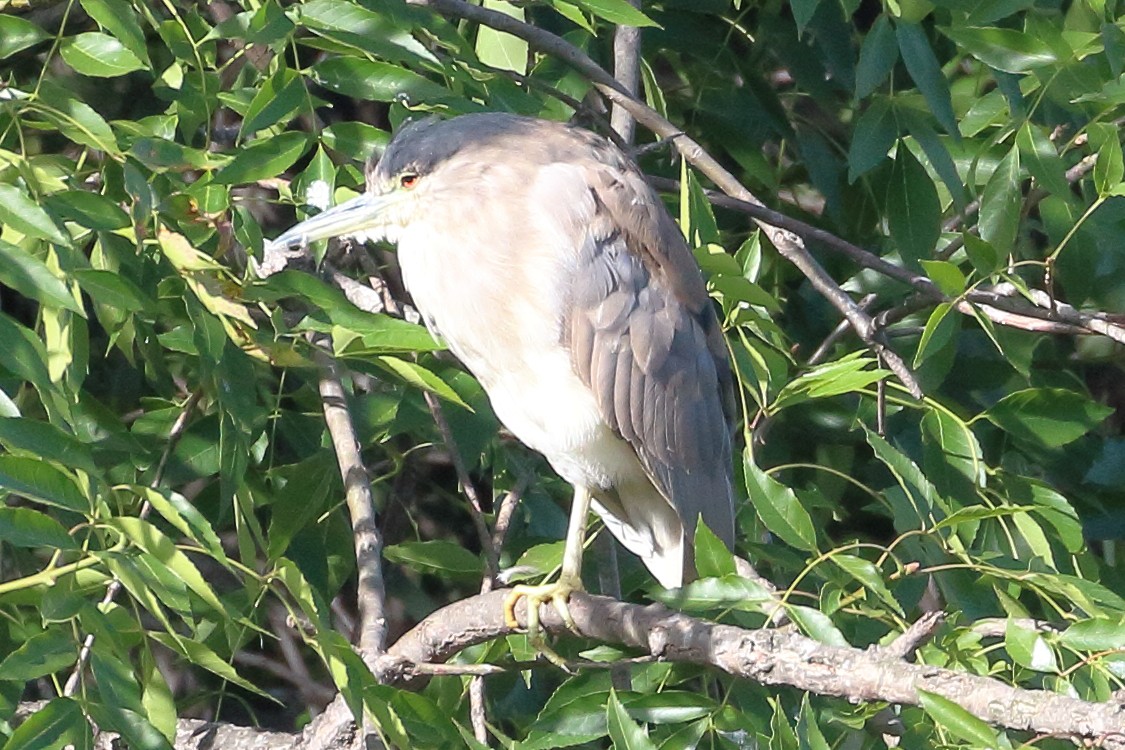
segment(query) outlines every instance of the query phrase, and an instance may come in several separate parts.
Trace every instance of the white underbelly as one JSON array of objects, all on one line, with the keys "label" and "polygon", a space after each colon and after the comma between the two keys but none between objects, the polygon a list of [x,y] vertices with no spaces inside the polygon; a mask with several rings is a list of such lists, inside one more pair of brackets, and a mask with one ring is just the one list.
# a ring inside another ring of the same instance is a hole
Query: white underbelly
[{"label": "white underbelly", "polygon": [[644,476],[634,450],[610,428],[601,415],[591,390],[575,375],[567,354],[560,348],[552,352],[530,357],[494,379],[487,391],[497,416],[514,435],[527,445],[545,456],[560,475],[570,483],[596,490],[614,488]]}]

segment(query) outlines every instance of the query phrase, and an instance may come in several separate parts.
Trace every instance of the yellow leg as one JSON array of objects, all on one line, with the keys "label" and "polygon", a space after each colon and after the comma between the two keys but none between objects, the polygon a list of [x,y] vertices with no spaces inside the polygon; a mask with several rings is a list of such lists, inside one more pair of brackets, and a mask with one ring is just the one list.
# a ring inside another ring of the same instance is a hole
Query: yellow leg
[{"label": "yellow leg", "polygon": [[572,592],[584,590],[581,575],[586,524],[591,498],[589,491],[583,487],[576,487],[569,520],[560,577],[556,582],[535,586],[522,585],[514,587],[505,601],[504,610],[506,624],[512,628],[518,628],[518,621],[515,616],[515,607],[521,597],[527,599],[528,624],[527,629],[529,641],[554,663],[561,663],[561,658],[545,645],[540,628],[539,615],[539,606],[550,601],[569,629],[576,631],[576,626],[566,604]]}]

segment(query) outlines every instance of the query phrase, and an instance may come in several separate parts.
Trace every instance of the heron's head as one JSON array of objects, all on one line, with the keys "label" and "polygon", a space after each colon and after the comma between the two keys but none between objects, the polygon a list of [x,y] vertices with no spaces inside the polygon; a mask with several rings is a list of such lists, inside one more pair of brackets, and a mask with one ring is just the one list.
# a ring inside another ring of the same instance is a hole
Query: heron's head
[{"label": "heron's head", "polygon": [[455,200],[467,211],[478,210],[472,185],[474,176],[480,175],[498,158],[511,151],[514,138],[534,138],[535,121],[512,115],[491,113],[463,116],[444,121],[432,117],[411,123],[400,129],[381,157],[367,162],[365,193],[299,223],[272,241],[274,247],[292,248],[327,238],[360,235],[370,239],[386,239],[395,243],[402,231],[416,222],[427,221],[435,201],[448,206]]}]

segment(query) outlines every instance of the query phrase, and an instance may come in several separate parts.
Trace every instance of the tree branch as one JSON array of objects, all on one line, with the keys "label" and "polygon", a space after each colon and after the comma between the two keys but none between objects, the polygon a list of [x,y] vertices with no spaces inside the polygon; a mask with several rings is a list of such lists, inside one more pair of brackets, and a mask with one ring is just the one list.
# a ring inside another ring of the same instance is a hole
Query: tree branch
[{"label": "tree branch", "polygon": [[[825,645],[789,630],[752,630],[695,619],[658,604],[643,606],[577,592],[570,597],[569,609],[579,632],[592,640],[638,648],[659,659],[717,668],[733,676],[772,686],[787,686],[855,702],[878,701],[918,706],[922,690],[949,698],[980,719],[1007,729],[1063,736],[1111,750],[1125,750],[1125,705],[1118,703],[1092,703],[1049,691],[1016,688],[994,679],[926,665],[911,664],[882,651]],[[432,614],[392,646],[388,653],[414,662],[442,662],[467,647],[513,633],[504,623],[503,602],[508,593],[501,590],[459,601]],[[936,624],[933,618],[923,618],[916,630],[909,630],[891,650],[892,655],[910,650]],[[564,636],[570,632],[552,607],[541,608],[541,622],[549,632]],[[403,685],[418,686],[423,678],[408,674]],[[525,603],[521,599],[516,615],[526,621]]]}]

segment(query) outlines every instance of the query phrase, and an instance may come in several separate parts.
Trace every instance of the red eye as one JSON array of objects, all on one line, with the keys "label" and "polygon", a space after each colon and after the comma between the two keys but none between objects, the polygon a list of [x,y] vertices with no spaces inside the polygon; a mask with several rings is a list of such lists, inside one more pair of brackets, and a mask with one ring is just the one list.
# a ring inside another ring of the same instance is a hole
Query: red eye
[{"label": "red eye", "polygon": [[403,189],[410,190],[417,186],[419,179],[419,175],[412,173],[403,173],[399,179],[400,185]]}]

